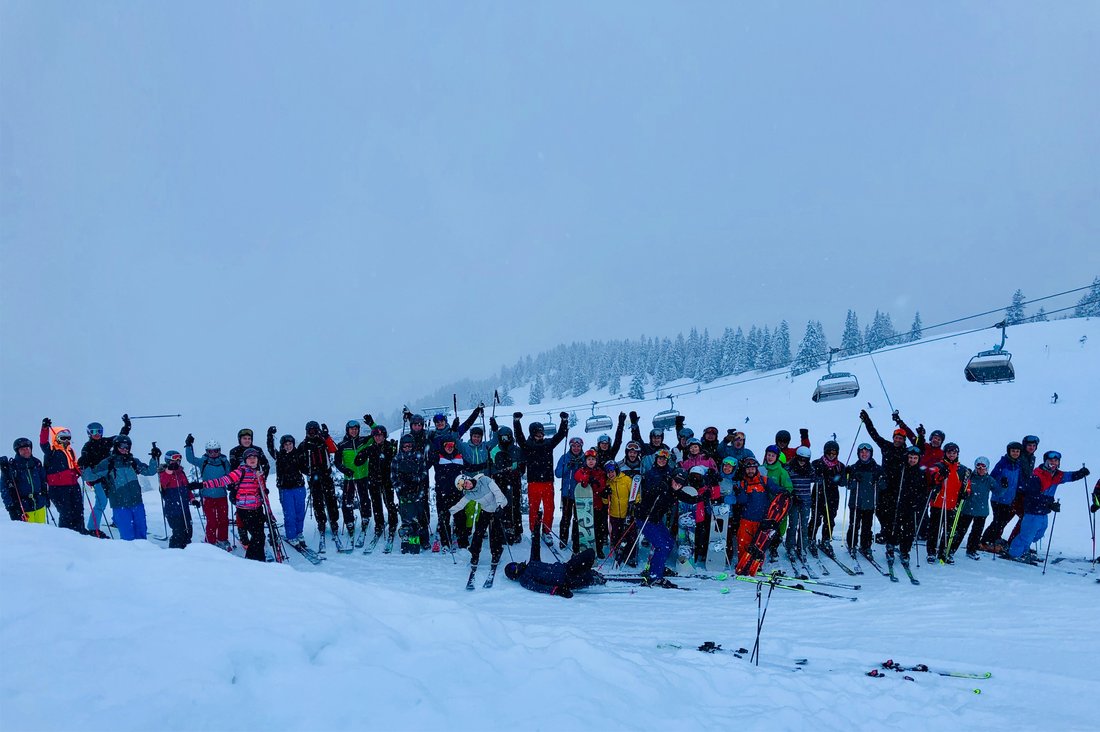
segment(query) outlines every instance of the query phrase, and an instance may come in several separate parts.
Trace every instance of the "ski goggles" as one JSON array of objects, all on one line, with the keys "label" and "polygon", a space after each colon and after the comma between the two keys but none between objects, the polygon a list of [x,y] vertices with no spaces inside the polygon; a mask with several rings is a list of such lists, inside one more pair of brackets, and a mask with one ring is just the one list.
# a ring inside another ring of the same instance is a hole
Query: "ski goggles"
[{"label": "ski goggles", "polygon": [[170,462],[180,463],[182,460],[182,455],[178,454],[169,456],[167,459],[169,463]]},{"label": "ski goggles", "polygon": [[87,434],[90,436],[103,436],[103,430],[104,429],[100,428],[87,429]]},{"label": "ski goggles", "polygon": [[1062,456],[1060,452],[1051,450],[1044,454],[1044,460],[1061,460]]},{"label": "ski goggles", "polygon": [[59,442],[67,442],[71,441],[71,435],[67,434],[63,434],[58,436],[58,438],[57,438]]}]

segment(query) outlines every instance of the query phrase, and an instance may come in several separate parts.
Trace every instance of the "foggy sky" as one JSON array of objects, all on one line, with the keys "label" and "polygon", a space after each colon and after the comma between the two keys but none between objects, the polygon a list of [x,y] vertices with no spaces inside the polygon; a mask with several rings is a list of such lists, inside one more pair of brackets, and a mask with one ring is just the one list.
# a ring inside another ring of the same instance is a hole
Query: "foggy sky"
[{"label": "foggy sky", "polygon": [[227,439],[240,423],[300,433],[306,418],[337,420],[392,408],[457,377],[485,377],[518,357],[573,340],[621,338],[790,321],[794,346],[811,316],[838,342],[846,308],[856,308],[864,324],[882,307],[905,329],[918,308],[926,324],[1004,304],[1017,286],[1034,296],[1088,283],[1100,270],[1096,236],[1100,226],[1100,4],[970,3],[902,6],[878,3],[84,3],[0,2],[0,390],[0,449],[48,415],[76,428],[97,417],[114,431],[120,413],[184,412],[178,431],[204,430]]}]

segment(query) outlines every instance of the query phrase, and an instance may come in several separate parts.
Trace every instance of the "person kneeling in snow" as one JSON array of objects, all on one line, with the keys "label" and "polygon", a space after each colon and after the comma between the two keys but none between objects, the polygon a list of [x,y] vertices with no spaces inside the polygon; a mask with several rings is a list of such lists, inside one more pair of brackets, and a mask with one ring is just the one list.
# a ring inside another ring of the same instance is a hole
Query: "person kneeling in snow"
[{"label": "person kneeling in snow", "polygon": [[474,476],[460,475],[455,478],[455,485],[462,493],[462,497],[449,509],[452,517],[464,511],[468,503],[476,503],[473,533],[469,545],[471,556],[471,569],[477,566],[484,537],[487,529],[489,534],[492,567],[496,567],[503,552],[504,540],[503,528],[497,512],[508,505],[508,500],[494,481],[485,474]]},{"label": "person kneeling in snow", "polygon": [[587,548],[570,558],[568,562],[558,562],[550,563],[539,561],[539,544],[536,539],[532,544],[532,555],[528,562],[512,562],[506,565],[505,574],[509,579],[517,581],[525,588],[535,592],[571,598],[576,590],[606,583],[606,579],[592,568],[596,558],[595,551],[591,548]]}]

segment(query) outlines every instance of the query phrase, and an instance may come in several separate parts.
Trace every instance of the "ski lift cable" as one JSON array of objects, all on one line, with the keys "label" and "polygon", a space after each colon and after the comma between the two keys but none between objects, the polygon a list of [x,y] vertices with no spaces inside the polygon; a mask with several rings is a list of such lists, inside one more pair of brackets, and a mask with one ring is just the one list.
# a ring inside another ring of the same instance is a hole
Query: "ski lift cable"
[{"label": "ski lift cable", "polygon": [[[770,372],[711,386],[665,394],[664,399],[672,395],[673,398],[741,385],[778,376],[790,375],[791,368],[780,372]],[[961,332],[956,332],[912,342],[899,344],[878,349],[874,353],[880,354],[978,333],[999,325],[981,327]],[[633,399],[626,397],[615,397],[596,401],[595,405],[624,406],[652,401],[652,398]],[[927,327],[922,330],[929,330],[975,318],[1004,311],[1008,306],[978,314],[964,317]],[[1045,312],[1047,316],[1075,309],[1080,306],[1100,302],[1100,298],[1094,298],[1073,305]],[[1027,301],[1028,304],[1091,288],[1091,284],[1084,287],[1073,289]],[[838,362],[869,357],[871,352],[844,356],[834,361]],[[560,407],[561,410],[570,410],[592,406],[593,402],[589,401],[585,403]],[[681,387],[690,387],[705,383],[693,378]],[[643,392],[646,396],[655,395],[664,389],[654,388]],[[1035,316],[1028,316],[1013,325],[1034,322]]]}]

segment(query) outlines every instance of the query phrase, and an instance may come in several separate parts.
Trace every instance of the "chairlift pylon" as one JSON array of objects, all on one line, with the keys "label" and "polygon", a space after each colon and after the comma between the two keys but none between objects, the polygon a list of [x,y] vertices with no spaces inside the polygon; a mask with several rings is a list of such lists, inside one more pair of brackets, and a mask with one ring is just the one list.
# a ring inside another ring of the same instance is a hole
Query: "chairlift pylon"
[{"label": "chairlift pylon", "polygon": [[834,354],[839,352],[840,348],[831,348],[827,364],[827,373],[818,380],[814,393],[811,398],[816,403],[852,398],[858,395],[860,388],[858,380],[855,375],[848,372],[838,372],[834,373],[830,370]]},{"label": "chairlift pylon", "polygon": [[676,410],[672,396],[668,396],[670,403],[670,408],[659,412],[655,414],[652,420],[653,428],[662,431],[675,428],[677,419],[681,414]]},{"label": "chairlift pylon", "polygon": [[556,434],[558,428],[557,424],[554,420],[551,412],[547,412],[548,420],[543,424],[544,436],[547,439],[553,438]]},{"label": "chairlift pylon", "polygon": [[969,381],[983,384],[996,383],[1008,383],[1014,381],[1015,375],[1014,368],[1011,362],[1012,354],[1004,350],[1006,339],[1006,322],[1002,321],[992,327],[1001,328],[1001,342],[992,349],[980,352],[971,358],[964,370],[965,377]]},{"label": "chairlift pylon", "polygon": [[594,412],[598,402],[592,401],[592,416],[586,419],[585,430],[586,433],[600,432],[606,432],[612,429],[614,423],[609,415],[598,415]]}]

